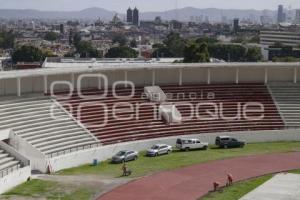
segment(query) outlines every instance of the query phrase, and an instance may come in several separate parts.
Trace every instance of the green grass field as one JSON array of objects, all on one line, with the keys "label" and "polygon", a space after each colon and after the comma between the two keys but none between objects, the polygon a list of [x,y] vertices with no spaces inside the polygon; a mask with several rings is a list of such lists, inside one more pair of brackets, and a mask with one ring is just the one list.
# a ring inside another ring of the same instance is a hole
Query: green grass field
[{"label": "green grass field", "polygon": [[19,197],[38,199],[47,199],[52,200],[56,199],[65,200],[87,200],[92,198],[93,192],[92,190],[88,188],[83,186],[79,186],[63,184],[56,182],[52,181],[36,180],[32,180],[30,181],[25,183],[4,194],[3,197],[5,199],[14,199],[17,197],[21,198]]},{"label": "green grass field", "polygon": [[[285,152],[300,151],[300,142],[277,142],[275,143],[270,143],[250,144],[246,145],[243,149],[238,148],[236,149],[221,149],[213,148],[206,151],[201,150],[197,151],[191,151],[187,152],[175,151],[172,154],[151,158],[143,156],[144,152],[141,153],[138,160],[133,162],[128,162],[128,167],[134,171],[132,177],[138,177],[151,174],[155,172],[174,169],[215,160],[251,155],[264,154],[281,152]],[[101,163],[97,166],[86,165],[82,166],[76,168],[68,169],[58,172],[59,175],[93,174],[98,174],[110,176],[115,177],[119,177],[121,174],[121,164],[112,164],[108,161],[106,161]]]},{"label": "green grass field", "polygon": [[[300,142],[278,142],[274,143],[247,144],[243,149],[222,149],[212,148],[206,151],[201,150],[197,151],[191,151],[187,152],[175,151],[168,155],[151,158],[142,155],[146,152],[142,152],[138,160],[133,162],[129,162],[128,165],[133,171],[133,177],[139,177],[160,171],[164,171],[210,161],[236,157],[242,156],[284,152],[300,151]],[[96,193],[101,191],[92,191],[88,186],[68,185],[51,181],[33,180],[17,187],[4,195],[3,198],[13,199],[16,197],[26,197],[47,199],[76,200],[88,200]],[[112,164],[108,161],[106,161],[97,166],[85,165],[80,167],[64,170],[57,173],[57,175],[83,175],[94,174],[103,176],[114,177],[120,177],[122,164]],[[242,194],[242,196],[270,178],[272,176],[266,176],[260,178],[235,184],[231,187],[225,189],[223,193],[212,193],[203,200],[237,200]],[[293,171],[296,173],[300,171]]]},{"label": "green grass field", "polygon": [[[264,183],[273,177],[273,175],[267,175],[261,177],[233,184],[231,187],[224,188],[222,192],[214,192],[210,193],[206,196],[203,198],[200,199],[203,200],[238,200],[245,195]],[[300,174],[300,170],[294,170],[292,171],[289,172],[292,173]]]},{"label": "green grass field", "polygon": [[228,188],[224,188],[222,192],[216,192],[210,193],[205,197],[200,199],[203,200],[238,200],[246,194],[248,193],[262,184],[271,178],[272,178],[272,175],[268,175],[266,176],[265,176],[249,180],[237,183]]}]

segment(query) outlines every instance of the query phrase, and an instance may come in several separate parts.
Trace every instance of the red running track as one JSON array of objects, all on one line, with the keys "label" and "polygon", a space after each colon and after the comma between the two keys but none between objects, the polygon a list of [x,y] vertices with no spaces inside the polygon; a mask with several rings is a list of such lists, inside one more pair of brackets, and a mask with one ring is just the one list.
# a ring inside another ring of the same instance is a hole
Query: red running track
[{"label": "red running track", "polygon": [[234,177],[234,181],[239,181],[268,174],[296,169],[300,169],[300,152],[294,152],[292,153],[269,154],[267,155],[251,156],[215,161],[183,168],[159,173],[130,182],[113,190],[101,196],[98,200],[195,200],[207,194],[212,188],[213,181],[218,181],[225,185],[227,173],[231,173]]}]

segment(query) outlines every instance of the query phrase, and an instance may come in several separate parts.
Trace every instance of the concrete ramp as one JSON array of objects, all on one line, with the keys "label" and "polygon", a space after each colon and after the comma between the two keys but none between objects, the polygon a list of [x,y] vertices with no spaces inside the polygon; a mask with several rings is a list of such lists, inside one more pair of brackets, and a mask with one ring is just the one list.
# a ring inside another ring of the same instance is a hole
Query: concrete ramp
[{"label": "concrete ramp", "polygon": [[178,110],[175,105],[169,104],[171,105],[163,104],[159,106],[159,113],[162,118],[168,123],[180,123],[182,120],[182,116],[180,112]]},{"label": "concrete ramp", "polygon": [[243,197],[239,200],[299,200],[300,198],[300,175],[296,174],[278,174],[268,181]]},{"label": "concrete ramp", "polygon": [[144,88],[144,92],[149,100],[155,102],[165,102],[167,100],[167,96],[166,95],[163,91],[159,86],[149,86]]}]

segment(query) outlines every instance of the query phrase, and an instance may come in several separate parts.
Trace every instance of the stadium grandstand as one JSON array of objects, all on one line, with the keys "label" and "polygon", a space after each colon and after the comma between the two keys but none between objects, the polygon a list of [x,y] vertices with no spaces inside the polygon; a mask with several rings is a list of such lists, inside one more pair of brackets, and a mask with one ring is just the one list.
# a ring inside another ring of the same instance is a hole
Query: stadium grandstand
[{"label": "stadium grandstand", "polygon": [[[54,63],[44,63],[43,68],[13,71],[4,71],[0,73],[0,180],[5,178],[13,180],[2,192],[26,180],[30,175],[30,170],[38,170],[44,173],[54,172],[92,162],[93,159],[105,160],[121,149],[130,148],[137,150],[145,150],[147,146],[160,142],[171,144],[180,136],[196,136],[212,143],[217,134],[237,135],[251,142],[258,142],[292,140],[300,140],[298,132],[300,121],[298,117],[300,113],[300,63],[215,63],[201,64],[133,63],[81,63],[80,67],[76,67],[76,63],[65,61],[56,67]],[[166,111],[169,105],[173,106],[170,112]]]}]

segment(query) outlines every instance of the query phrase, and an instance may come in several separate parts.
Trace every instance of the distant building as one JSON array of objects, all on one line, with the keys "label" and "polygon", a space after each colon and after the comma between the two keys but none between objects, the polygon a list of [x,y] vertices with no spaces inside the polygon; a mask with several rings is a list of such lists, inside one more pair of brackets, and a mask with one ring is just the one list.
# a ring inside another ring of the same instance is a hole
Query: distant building
[{"label": "distant building", "polygon": [[133,23],[133,10],[129,7],[127,11],[127,22],[129,23]]},{"label": "distant building", "polygon": [[225,24],[228,22],[227,16],[223,16],[221,17],[221,21],[224,25]]},{"label": "distant building", "polygon": [[300,50],[296,48],[290,47],[270,47],[268,50],[268,56],[269,60],[272,60],[277,57],[278,58],[289,57],[300,58]]},{"label": "distant building", "polygon": [[208,24],[210,23],[209,18],[209,16],[205,16],[205,21],[204,22]]},{"label": "distant building", "polygon": [[156,16],[154,22],[157,24],[161,24],[162,22],[162,20],[160,16]]},{"label": "distant building", "polygon": [[73,29],[70,29],[69,32],[69,43],[70,45],[73,44],[74,40],[74,33]]},{"label": "distant building", "polygon": [[273,17],[265,15],[263,15],[260,17],[260,21],[262,25],[268,25],[273,24]]},{"label": "distant building", "polygon": [[[262,53],[264,57],[265,60],[269,60],[273,58],[274,57],[281,57],[288,56],[282,52],[289,52],[290,57],[291,56],[297,57],[299,56],[299,52],[298,51],[294,51],[293,48],[299,47],[300,43],[300,32],[294,31],[287,31],[273,30],[270,30],[266,31],[260,31],[260,42],[262,49]],[[278,46],[279,44],[286,48],[288,47],[292,48],[291,51],[282,51],[281,48],[276,47],[276,48],[273,46]]]},{"label": "distant building", "polygon": [[170,23],[170,28],[173,30],[181,30],[182,28],[182,23],[176,20],[172,20]]},{"label": "distant building", "polygon": [[296,11],[295,24],[296,24],[300,25],[300,9],[297,9]]},{"label": "distant building", "polygon": [[239,19],[237,18],[236,17],[233,21],[233,32],[236,33],[238,32],[240,28],[239,23]]},{"label": "distant building", "polygon": [[277,20],[278,23],[282,23],[285,22],[286,14],[285,16],[283,5],[279,5],[278,7]]},{"label": "distant building", "polygon": [[65,33],[64,24],[60,24],[60,33],[63,34]]},{"label": "distant building", "polygon": [[139,11],[136,7],[133,11],[133,24],[137,26],[139,26]]},{"label": "distant building", "polygon": [[260,44],[263,45],[271,46],[275,44],[276,43],[280,43],[285,46],[287,46],[296,47],[300,45],[300,32],[294,31],[283,31],[275,30],[271,30],[269,31],[261,31],[260,34]]},{"label": "distant building", "polygon": [[42,67],[42,63],[38,62],[18,62],[15,66],[15,67],[17,70],[32,69],[40,68]]}]

